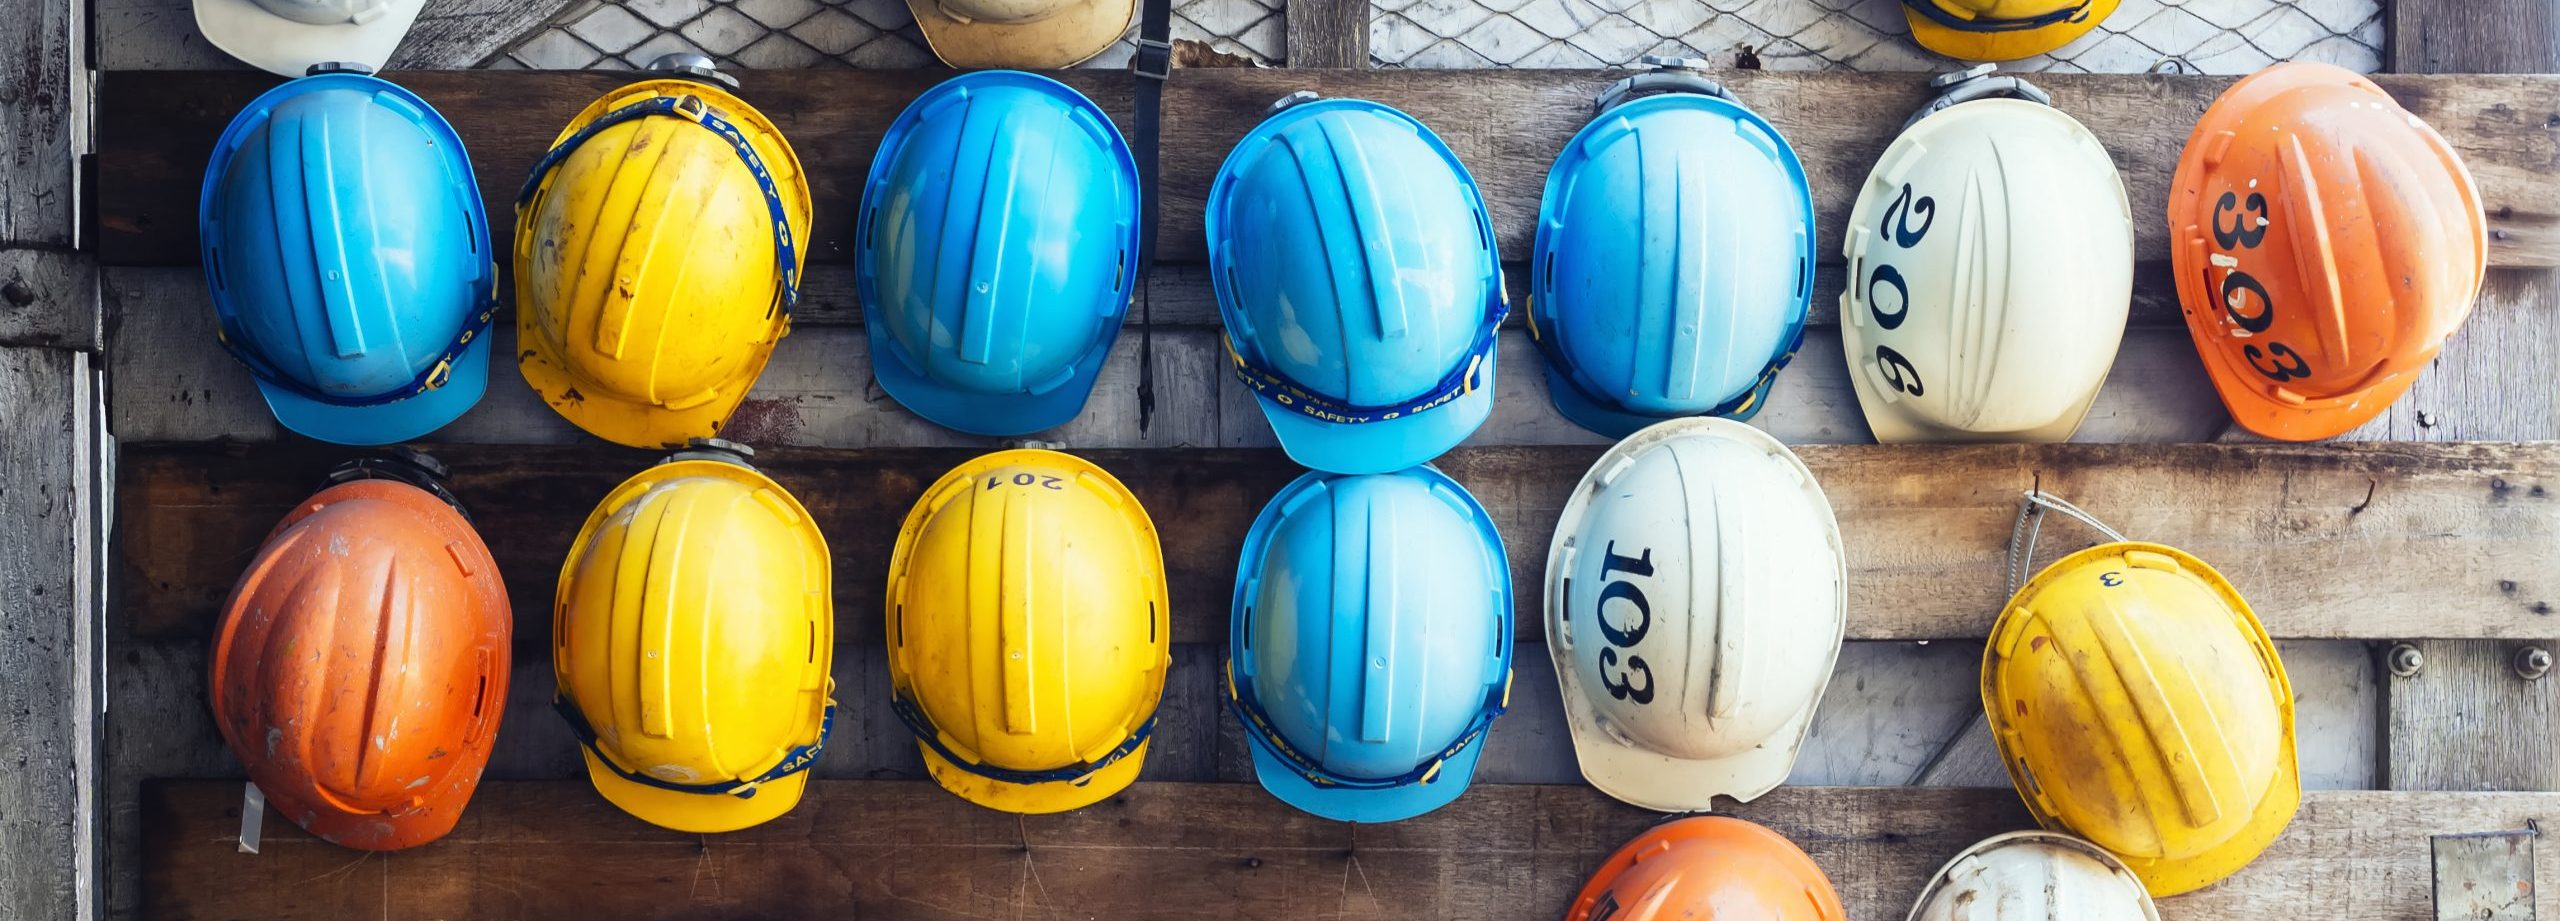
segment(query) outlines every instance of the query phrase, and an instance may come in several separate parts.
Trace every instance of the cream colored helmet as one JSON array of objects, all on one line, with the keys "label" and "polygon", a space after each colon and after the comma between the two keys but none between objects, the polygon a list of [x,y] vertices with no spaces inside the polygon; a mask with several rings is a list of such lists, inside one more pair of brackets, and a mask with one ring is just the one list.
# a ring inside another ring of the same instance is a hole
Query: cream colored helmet
[{"label": "cream colored helmet", "polygon": [[1640,430],[1605,453],[1569,496],[1551,546],[1546,579],[1546,634],[1581,772],[1594,787],[1628,803],[1664,812],[1705,811],[1719,793],[1747,802],[1786,779],[1831,675],[1845,629],[1845,565],[1841,539],[1831,508],[1810,471],[1785,447],[1762,431],[1731,420],[1693,417],[1668,421]]},{"label": "cream colored helmet", "polygon": [[381,70],[421,13],[425,0],[192,0],[198,29],[211,45],[250,65],[287,77],[302,77],[313,67],[324,64],[359,64],[367,74]]},{"label": "cream colored helmet", "polygon": [[2065,834],[2029,831],[1999,835],[1982,841],[1959,854],[1935,875],[1908,916],[1909,921],[2161,921],[2145,885],[2119,860],[2094,844]]},{"label": "cream colored helmet", "polygon": [[1935,79],[1936,98],[1907,124],[1867,177],[1852,212],[1844,246],[1850,277],[1840,303],[1848,375],[1878,442],[1982,441],[2057,442],[2068,440],[2097,396],[2121,342],[2131,295],[2134,238],[2124,184],[2104,147],[2083,125],[2050,105],[2042,90],[1984,66]]},{"label": "cream colored helmet", "polygon": [[1136,11],[1136,0],[906,0],[931,50],[946,63],[957,68],[1057,69],[1073,66],[1099,54],[1129,30]]}]

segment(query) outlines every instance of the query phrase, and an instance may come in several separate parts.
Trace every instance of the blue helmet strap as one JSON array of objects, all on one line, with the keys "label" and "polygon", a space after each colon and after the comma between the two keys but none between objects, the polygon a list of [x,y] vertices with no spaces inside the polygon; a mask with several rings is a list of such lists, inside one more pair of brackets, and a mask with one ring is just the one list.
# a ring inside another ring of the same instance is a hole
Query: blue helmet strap
[{"label": "blue helmet strap", "polygon": [[1904,7],[1918,12],[1933,23],[1953,30],[1977,33],[1990,33],[2027,31],[2081,20],[2089,13],[2091,4],[2086,0],[2075,5],[2036,16],[2012,18],[1964,18],[1949,12],[1938,5],[1939,0],[1903,0]]},{"label": "blue helmet strap", "polygon": [[1475,389],[1491,369],[1502,320],[1508,313],[1507,303],[1499,297],[1492,299],[1474,342],[1455,368],[1421,396],[1396,404],[1360,405],[1318,393],[1252,361],[1236,345],[1232,333],[1222,336],[1236,377],[1260,396],[1280,406],[1321,421],[1338,424],[1358,424],[1393,420],[1443,406]]},{"label": "blue helmet strap", "polygon": [[[1779,372],[1789,365],[1799,350],[1805,334],[1805,325],[1797,322],[1782,349],[1764,367],[1751,386],[1699,415],[1723,418],[1744,417],[1755,411]],[[1567,356],[1553,331],[1542,329],[1534,308],[1528,316],[1532,340],[1554,369],[1564,372],[1560,376],[1580,395],[1598,405],[1637,415],[1654,415],[1627,408],[1612,396],[1595,389]]]},{"label": "blue helmet strap", "polygon": [[1236,680],[1231,661],[1226,673],[1230,706],[1247,728],[1249,736],[1270,750],[1298,776],[1319,787],[1360,790],[1382,790],[1433,782],[1442,766],[1487,732],[1492,722],[1507,709],[1508,675],[1502,688],[1490,695],[1473,721],[1453,742],[1406,773],[1388,778],[1354,778],[1332,772],[1291,745],[1272,723],[1249,685]]},{"label": "blue helmet strap", "polygon": [[449,381],[454,364],[490,325],[498,306],[494,293],[495,266],[483,277],[492,284],[484,289],[480,301],[447,348],[405,384],[377,394],[354,396],[334,394],[317,389],[286,373],[243,344],[248,338],[238,326],[238,319],[227,311],[220,312],[217,340],[227,352],[249,369],[260,381],[314,402],[341,407],[375,406],[406,399],[440,388]]},{"label": "blue helmet strap", "polygon": [[996,767],[958,754],[942,741],[941,734],[918,705],[903,694],[893,694],[892,709],[918,741],[947,763],[970,774],[1003,783],[1026,786],[1080,780],[1134,753],[1151,735],[1158,715],[1152,713],[1114,749],[1100,758],[1047,770],[1025,771]]},{"label": "blue helmet strap", "polygon": [[825,705],[818,741],[789,749],[778,764],[757,776],[703,784],[685,784],[666,781],[650,775],[625,769],[600,747],[598,737],[577,706],[564,695],[554,695],[554,709],[565,721],[582,746],[595,756],[597,762],[621,778],[641,785],[672,792],[703,795],[729,795],[744,799],[752,798],[760,786],[809,769],[817,762],[832,731],[837,705],[831,699]]},{"label": "blue helmet strap", "polygon": [[520,215],[536,196],[551,173],[582,145],[606,129],[628,121],[652,117],[675,117],[701,126],[725,140],[754,177],[767,204],[778,260],[779,295],[767,315],[777,308],[787,316],[797,303],[796,247],[787,207],[768,167],[743,132],[711,109],[698,95],[677,96],[660,95],[612,110],[553,146],[533,168],[516,201]]}]

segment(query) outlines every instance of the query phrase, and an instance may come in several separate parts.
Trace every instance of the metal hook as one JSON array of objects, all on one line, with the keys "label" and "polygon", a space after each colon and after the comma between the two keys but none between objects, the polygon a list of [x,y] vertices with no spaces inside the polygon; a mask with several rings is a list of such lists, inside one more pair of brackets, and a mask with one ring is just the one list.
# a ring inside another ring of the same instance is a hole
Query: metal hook
[{"label": "metal hook", "polygon": [[2063,514],[2102,534],[2112,542],[2122,542],[2128,540],[2124,535],[2070,502],[2042,493],[2040,486],[2024,491],[2018,515],[2013,525],[2007,568],[2008,574],[2006,593],[2013,596],[2027,580],[2028,570],[2032,563],[2035,545],[2040,536],[2042,522],[2041,509],[2050,509]]}]

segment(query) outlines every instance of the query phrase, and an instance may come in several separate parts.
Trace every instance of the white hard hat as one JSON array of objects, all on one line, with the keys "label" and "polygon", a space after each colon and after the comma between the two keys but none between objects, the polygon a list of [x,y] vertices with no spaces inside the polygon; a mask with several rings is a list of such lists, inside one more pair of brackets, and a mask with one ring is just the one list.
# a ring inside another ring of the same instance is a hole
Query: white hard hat
[{"label": "white hard hat", "polygon": [[2028,830],[1988,838],[1961,853],[1936,874],[1911,911],[1908,921],[2161,921],[2144,884],[2117,858],[2090,842],[2064,834]]},{"label": "white hard hat", "polygon": [[261,69],[290,77],[304,76],[312,67],[325,63],[352,63],[379,72],[421,12],[424,0],[193,0],[197,23],[207,40],[222,51]]},{"label": "white hard hat", "polygon": [[1843,344],[1850,378],[1871,429],[1879,442],[1972,441],[2060,442],[2071,437],[2103,384],[2122,339],[2131,296],[2134,236],[2124,184],[2104,147],[2083,125],[2045,102],[2043,92],[2014,78],[1987,76],[1987,67],[1937,80],[1942,92],[1890,145],[1865,181],[1851,215],[1844,249],[1850,274],[1841,302]]},{"label": "white hard hat", "polygon": [[1604,453],[1569,496],[1552,544],[1546,578],[1546,631],[1581,772],[1595,787],[1622,801],[1663,812],[1706,810],[1719,793],[1747,802],[1778,785],[1789,773],[1835,664],[1845,629],[1845,561],[1834,514],[1810,471],[1786,447],[1754,427],[1720,418],[1683,418],[1646,427]]}]

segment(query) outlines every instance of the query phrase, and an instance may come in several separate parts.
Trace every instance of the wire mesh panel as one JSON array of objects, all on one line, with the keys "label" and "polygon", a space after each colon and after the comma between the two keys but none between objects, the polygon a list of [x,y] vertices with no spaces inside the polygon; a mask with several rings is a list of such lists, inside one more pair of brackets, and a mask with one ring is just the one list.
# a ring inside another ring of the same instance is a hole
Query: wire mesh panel
[{"label": "wire mesh panel", "polygon": [[[1372,60],[1383,66],[1446,68],[1493,67],[1598,67],[1628,65],[1649,54],[1707,58],[1718,64],[1801,70],[1930,71],[1946,69],[1950,63],[1912,43],[1900,0],[1376,0],[1371,35]],[[2383,30],[2380,0],[2124,0],[2114,14],[2085,36],[2049,54],[2003,65],[2007,70],[2117,73],[2147,70],[2167,59],[2180,59],[2201,73],[2244,74],[2281,59],[2321,60],[2368,73],[2380,67]]]},{"label": "wire mesh panel", "polygon": [[[1936,71],[1950,63],[1911,43],[1900,0],[1373,0],[1371,59],[1380,66],[1430,68],[1584,68],[1628,65],[1649,54],[1707,58],[1720,65],[1871,71]],[[692,50],[747,69],[837,65],[904,69],[933,63],[904,0],[623,0],[585,4],[507,47],[489,66],[558,69],[636,67],[663,53]],[[2054,52],[2005,65],[2010,70],[2119,73],[2146,70],[2172,58],[2201,73],[2245,74],[2278,60],[2320,60],[2363,72],[2380,69],[2383,39],[2382,0],[2125,0],[2091,33]],[[1176,5],[1172,35],[1264,63],[1285,63],[1285,0],[1190,0]],[[1086,66],[1124,67],[1130,52],[1124,41]]]}]

